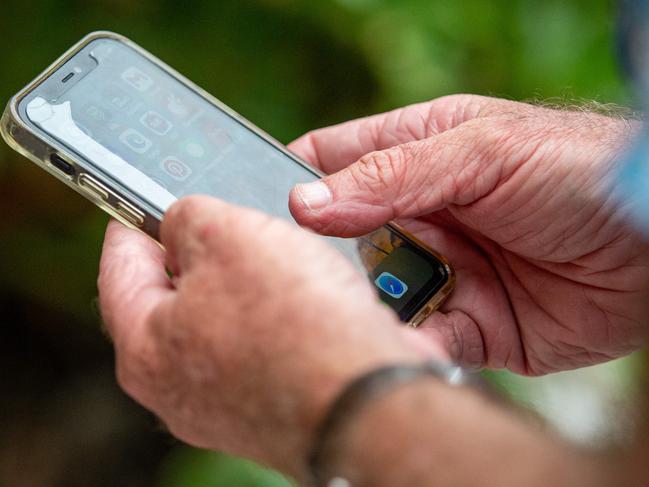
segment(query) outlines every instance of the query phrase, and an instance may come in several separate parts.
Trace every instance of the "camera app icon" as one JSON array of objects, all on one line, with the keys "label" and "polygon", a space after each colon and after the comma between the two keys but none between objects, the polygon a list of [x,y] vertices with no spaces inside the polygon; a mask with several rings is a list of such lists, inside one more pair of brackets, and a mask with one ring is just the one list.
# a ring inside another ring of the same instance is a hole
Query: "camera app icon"
[{"label": "camera app icon", "polygon": [[172,127],[172,123],[170,122],[157,112],[153,111],[148,111],[140,118],[140,123],[147,128],[157,135],[162,136],[166,135],[170,131]]},{"label": "camera app icon", "polygon": [[178,181],[183,181],[187,179],[192,173],[191,168],[178,159],[174,157],[167,157],[161,162],[160,166],[163,171],[174,179]]},{"label": "camera app icon", "polygon": [[398,299],[402,297],[408,290],[407,284],[402,281],[392,274],[388,272],[382,272],[375,281],[376,286],[387,294],[393,298]]},{"label": "camera app icon", "polygon": [[138,131],[133,129],[127,129],[119,137],[120,141],[136,153],[141,154],[145,153],[151,146],[152,142]]},{"label": "camera app icon", "polygon": [[143,92],[147,91],[154,83],[153,79],[146,74],[140,70],[134,67],[129,67],[121,74],[121,78],[127,83],[138,91]]}]

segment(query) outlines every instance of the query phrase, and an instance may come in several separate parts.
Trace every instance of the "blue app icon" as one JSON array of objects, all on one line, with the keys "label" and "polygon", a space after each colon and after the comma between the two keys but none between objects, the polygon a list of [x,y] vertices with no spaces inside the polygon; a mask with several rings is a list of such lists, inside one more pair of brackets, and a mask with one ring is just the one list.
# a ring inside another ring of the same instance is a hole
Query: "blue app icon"
[{"label": "blue app icon", "polygon": [[402,281],[390,273],[388,272],[382,272],[375,281],[378,288],[382,290],[390,296],[396,299],[401,298],[408,290],[408,286]]}]

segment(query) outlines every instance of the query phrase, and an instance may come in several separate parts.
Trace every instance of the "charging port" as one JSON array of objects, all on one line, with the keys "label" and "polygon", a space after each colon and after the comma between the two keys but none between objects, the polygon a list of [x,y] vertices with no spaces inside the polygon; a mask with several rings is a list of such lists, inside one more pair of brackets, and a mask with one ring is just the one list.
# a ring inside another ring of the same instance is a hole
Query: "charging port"
[{"label": "charging port", "polygon": [[75,168],[68,162],[56,154],[52,154],[50,158],[50,163],[58,169],[65,174],[69,176],[75,176]]}]

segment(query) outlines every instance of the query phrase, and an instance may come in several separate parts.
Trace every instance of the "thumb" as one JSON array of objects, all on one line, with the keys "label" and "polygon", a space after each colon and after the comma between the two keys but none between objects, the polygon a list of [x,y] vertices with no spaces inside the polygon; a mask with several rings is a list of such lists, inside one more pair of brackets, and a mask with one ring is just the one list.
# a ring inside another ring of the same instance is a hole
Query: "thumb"
[{"label": "thumb", "polygon": [[482,197],[494,188],[503,174],[500,161],[494,155],[491,147],[499,147],[493,133],[469,122],[457,128],[428,139],[408,143],[368,154],[346,168],[316,182],[297,185],[292,191],[289,198],[289,208],[297,222],[322,234],[349,237],[366,234],[386,223],[397,218],[414,218],[443,208],[451,204],[468,204]]}]

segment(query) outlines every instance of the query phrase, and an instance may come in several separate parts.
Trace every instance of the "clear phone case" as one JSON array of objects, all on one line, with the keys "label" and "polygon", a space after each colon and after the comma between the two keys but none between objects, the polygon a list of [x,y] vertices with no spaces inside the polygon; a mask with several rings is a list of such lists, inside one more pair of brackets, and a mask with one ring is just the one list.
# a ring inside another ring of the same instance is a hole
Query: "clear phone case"
[{"label": "clear phone case", "polygon": [[[231,117],[300,164],[307,165],[288,152],[284,146],[186,78],[125,37],[111,32],[96,32],[87,36],[75,45],[10,100],[0,120],[0,130],[4,138],[11,147],[47,171],[53,176],[91,201],[109,214],[129,227],[142,231],[157,241],[159,237],[159,226],[163,216],[162,212],[147,201],[109,178],[104,177],[87,161],[55,139],[38,132],[23,120],[19,111],[20,102],[54,74],[68,61],[91,42],[100,39],[108,39],[122,43],[132,49]],[[454,288],[455,276],[446,259],[396,225],[389,225],[364,238],[358,247],[365,268],[368,274],[378,266],[372,253],[377,248],[388,254],[403,245],[416,248],[437,258],[445,276],[444,281],[405,318],[414,327],[437,309]],[[53,162],[53,158],[59,158],[72,168],[66,175]]]}]

